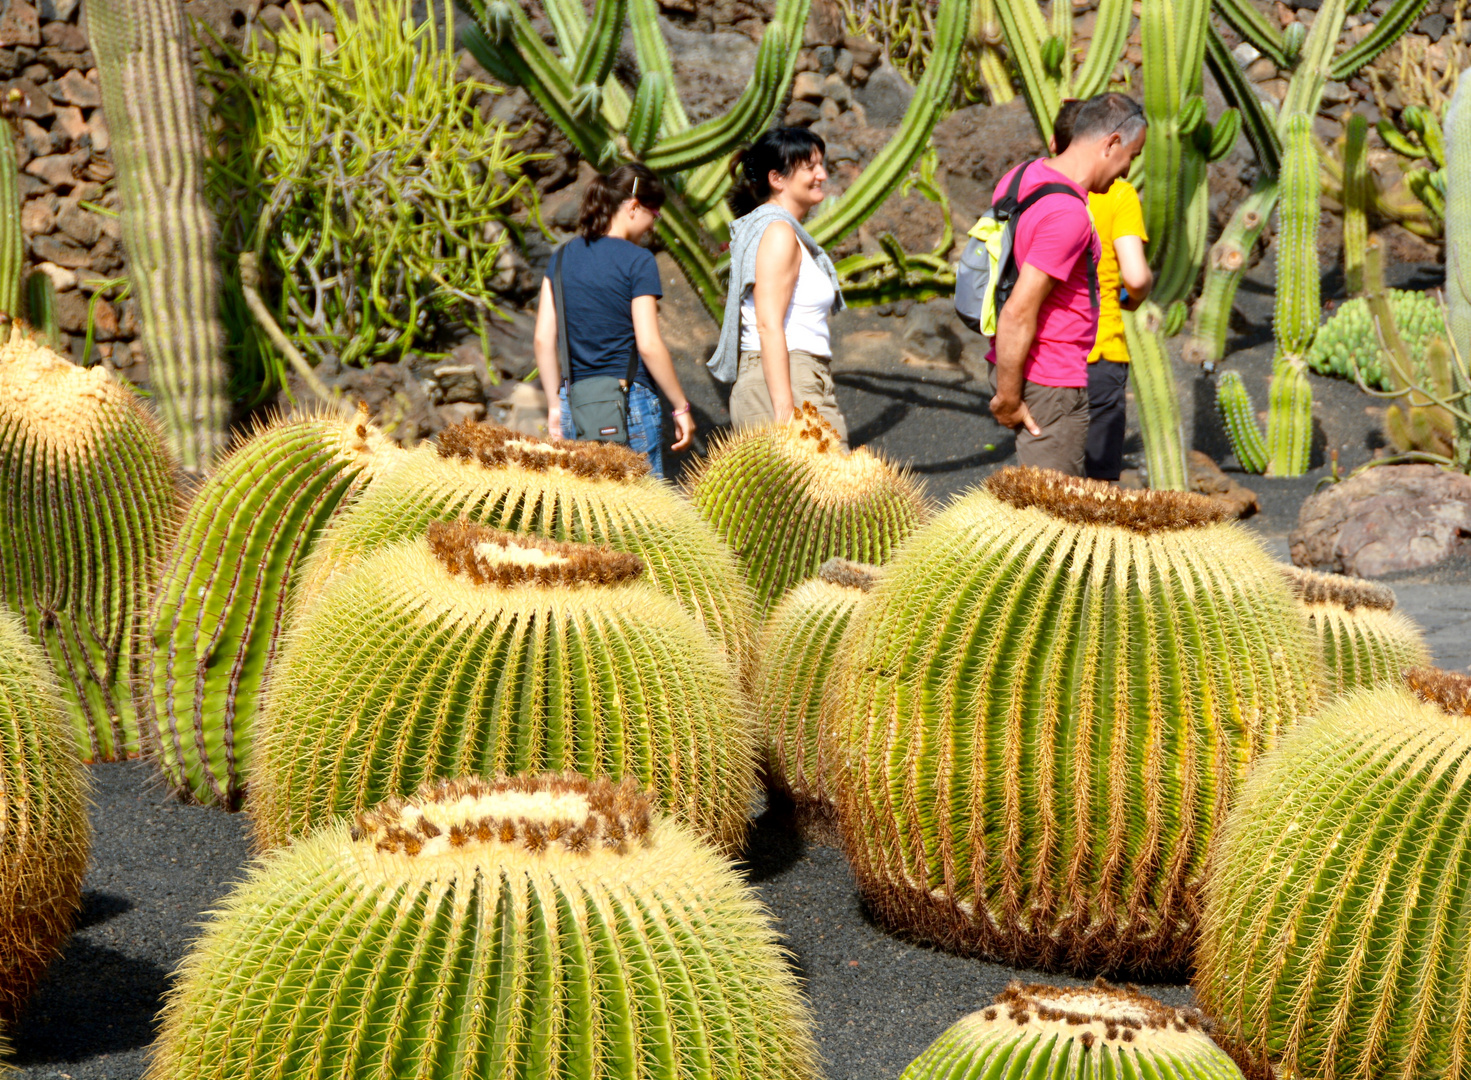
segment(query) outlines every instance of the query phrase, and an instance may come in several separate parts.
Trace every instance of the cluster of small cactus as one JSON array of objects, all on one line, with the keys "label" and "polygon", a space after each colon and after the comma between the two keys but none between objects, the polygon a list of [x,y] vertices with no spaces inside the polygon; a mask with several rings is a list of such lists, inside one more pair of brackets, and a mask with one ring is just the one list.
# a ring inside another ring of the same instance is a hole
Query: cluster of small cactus
[{"label": "cluster of small cactus", "polygon": [[146,738],[171,788],[197,801],[236,810],[243,801],[260,699],[285,631],[287,606],[303,565],[326,525],[346,497],[401,456],[368,421],[365,410],[349,421],[327,417],[279,420],[256,431],[222,461],[193,497],[163,569],[144,633],[151,652],[145,685],[139,696],[147,715]]},{"label": "cluster of small cactus", "polygon": [[[1323,324],[1306,355],[1306,363],[1316,373],[1364,383],[1373,389],[1388,390],[1393,386],[1390,372],[1382,359],[1382,345],[1366,300],[1360,296],[1347,301]],[[1387,294],[1398,330],[1412,357],[1421,357],[1431,341],[1447,333],[1442,307],[1434,295],[1422,292],[1390,289]]]},{"label": "cluster of small cactus", "polygon": [[1195,1008],[1172,1008],[1135,990],[1113,987],[1100,980],[1091,987],[1061,987],[1012,983],[989,1007],[966,1016],[946,1030],[902,1075],[900,1080],[989,1080],[994,1077],[1066,1077],[1084,1080],[1130,1077],[1171,1077],[1180,1080],[1239,1080],[1241,1074],[1229,1056],[1206,1034],[1206,1018]]},{"label": "cluster of small cactus", "polygon": [[59,674],[79,747],[87,760],[114,760],[139,753],[140,739],[131,690],[136,667],[135,622],[148,605],[158,568],[175,528],[175,468],[153,420],[128,385],[101,367],[78,368],[27,334],[14,332],[0,350],[0,507],[5,507],[0,536],[0,600],[21,616]]},{"label": "cluster of small cactus", "polygon": [[1316,707],[1320,680],[1318,650],[1281,574],[1256,541],[1202,495],[1133,491],[1038,470],[1004,469],[935,518],[906,545],[848,627],[831,690],[837,799],[842,836],[862,892],[885,923],[956,948],[1031,967],[1158,974],[1179,971],[1193,947],[1207,849],[1249,764],[1283,732]]},{"label": "cluster of small cactus", "polygon": [[838,558],[881,565],[929,515],[928,499],[910,475],[864,447],[846,453],[832,427],[807,402],[792,421],[739,432],[714,445],[689,488],[694,506],[738,556],[762,608],[772,607],[790,587],[814,575],[827,559]]},{"label": "cluster of small cactus", "polygon": [[330,1062],[334,1072],[366,1080],[422,1076],[458,1080],[516,1075],[532,1080],[613,1080],[649,1076],[749,1077],[753,1080],[817,1080],[819,1070],[801,990],[759,900],[724,859],[667,818],[634,786],[543,776],[495,782],[462,779],[427,788],[412,799],[396,799],[265,859],[225,901],[188,957],[166,1009],[148,1080],[252,1080],[311,1072]]},{"label": "cluster of small cactus", "polygon": [[1398,679],[1406,668],[1428,664],[1431,656],[1417,624],[1394,610],[1396,599],[1392,590],[1383,585],[1338,575],[1316,573],[1285,565],[1282,570],[1297,596],[1320,643],[1324,665],[1324,682],[1328,693],[1334,696]]},{"label": "cluster of small cactus", "polygon": [[438,778],[567,772],[634,779],[654,791],[661,806],[728,851],[739,848],[754,787],[754,738],[734,674],[720,651],[678,605],[642,581],[643,561],[610,548],[560,542],[468,524],[432,522],[425,536],[378,549],[335,578],[295,624],[267,691],[257,762],[251,774],[250,810],[258,845],[269,847]]},{"label": "cluster of small cactus", "polygon": [[1387,685],[1350,695],[1300,727],[1254,770],[1229,818],[1212,867],[1194,985],[1203,1005],[1246,1059],[1276,1068],[1275,1075],[1357,1080],[1386,1077],[1433,1077],[1462,1080],[1471,1075],[1466,1033],[1471,1026],[1471,942],[1464,933],[1466,867],[1471,860],[1471,678],[1427,669],[1412,669],[1404,685]]},{"label": "cluster of small cactus", "polygon": [[1269,405],[1265,439],[1258,425],[1253,403],[1238,372],[1223,372],[1217,383],[1216,403],[1234,454],[1244,471],[1280,476],[1301,475],[1309,467],[1312,442],[1312,391],[1302,364],[1290,358],[1278,358],[1269,387]]}]

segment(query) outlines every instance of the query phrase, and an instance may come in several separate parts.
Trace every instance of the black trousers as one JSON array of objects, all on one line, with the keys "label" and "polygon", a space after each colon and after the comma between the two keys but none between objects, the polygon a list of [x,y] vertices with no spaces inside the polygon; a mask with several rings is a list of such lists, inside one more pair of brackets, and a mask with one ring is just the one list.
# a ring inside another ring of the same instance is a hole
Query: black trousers
[{"label": "black trousers", "polygon": [[1117,482],[1121,473],[1125,427],[1125,405],[1129,374],[1129,365],[1104,359],[1088,365],[1089,386],[1089,425],[1085,449],[1086,477]]}]

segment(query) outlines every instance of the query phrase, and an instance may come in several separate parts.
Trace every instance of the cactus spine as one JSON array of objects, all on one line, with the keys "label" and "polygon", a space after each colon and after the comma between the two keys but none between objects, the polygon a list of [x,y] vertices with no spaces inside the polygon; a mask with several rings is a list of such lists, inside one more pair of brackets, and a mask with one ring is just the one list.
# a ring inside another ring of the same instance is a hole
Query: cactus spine
[{"label": "cactus spine", "polygon": [[1320,277],[1317,250],[1320,182],[1316,148],[1313,139],[1311,115],[1298,114],[1288,117],[1285,124],[1277,262],[1275,331],[1278,357],[1296,360],[1305,356],[1321,320]]},{"label": "cactus spine", "polygon": [[1337,696],[1384,682],[1397,681],[1406,668],[1429,664],[1430,654],[1417,625],[1394,609],[1396,597],[1387,586],[1337,575],[1315,573],[1284,565],[1283,572],[1307,614],[1310,627],[1316,633],[1323,653],[1325,684],[1330,696]]},{"label": "cactus spine", "polygon": [[65,703],[83,756],[90,760],[113,760],[136,754],[141,749],[130,689],[135,671],[135,623],[145,608],[175,524],[174,466],[155,426],[128,385],[100,367],[80,369],[25,334],[14,334],[0,349],[0,505],[5,508],[4,528],[0,528],[0,600],[17,612],[48,654],[63,683]]},{"label": "cactus spine", "polygon": [[220,277],[214,254],[214,223],[204,195],[204,147],[190,42],[179,0],[92,0],[87,9],[90,42],[98,64],[123,201],[121,224],[140,315],[151,380],[169,442],[186,469],[207,472],[226,447],[230,404],[224,360],[224,334],[219,312]]},{"label": "cactus spine", "polygon": [[1265,472],[1269,463],[1267,447],[1257,423],[1255,410],[1239,373],[1229,370],[1221,375],[1217,385],[1216,402],[1235,456],[1244,471],[1259,474]]},{"label": "cactus spine", "polygon": [[1367,161],[1366,145],[1368,125],[1364,115],[1354,113],[1347,124],[1344,157],[1344,256],[1346,289],[1352,295],[1358,295],[1364,289],[1364,265],[1368,236],[1367,213],[1372,190]]},{"label": "cactus spine", "polygon": [[1124,312],[1124,324],[1130,360],[1130,379],[1139,415],[1147,462],[1149,485],[1154,490],[1189,490],[1182,420],[1172,364],[1167,352],[1160,327],[1161,314],[1157,306],[1150,301],[1137,312]]},{"label": "cactus spine", "polygon": [[88,778],[77,756],[75,741],[64,716],[52,669],[17,617],[0,604],[0,794],[5,810],[5,828],[0,833],[0,1018],[12,1022],[51,959],[60,952],[79,904],[90,841],[87,807]]},{"label": "cactus spine", "polygon": [[1006,469],[941,513],[906,544],[848,627],[831,689],[837,800],[844,842],[862,893],[884,922],[944,945],[1027,967],[1161,974],[1179,969],[1193,948],[1200,888],[1209,844],[1248,765],[1283,731],[1316,707],[1319,677],[1317,648],[1277,568],[1255,540],[1205,497],[1175,492],[1133,492],[1040,470]]},{"label": "cactus spine", "polygon": [[381,549],[338,577],[297,622],[269,686],[249,806],[260,846],[274,846],[334,819],[368,809],[390,795],[409,795],[423,781],[466,775],[533,775],[549,771],[636,778],[640,788],[652,788],[661,806],[728,851],[740,848],[755,777],[753,728],[732,670],[716,646],[675,603],[641,580],[642,560],[604,547],[559,543],[463,523],[434,523],[424,537]]},{"label": "cactus spine", "polygon": [[1464,933],[1467,868],[1471,855],[1471,679],[1426,669],[1413,669],[1408,688],[1394,685],[1354,693],[1300,727],[1254,769],[1231,813],[1212,866],[1194,986],[1203,1006],[1220,1021],[1220,1034],[1279,1075],[1360,1080],[1387,1077],[1471,1078],[1465,1034],[1471,1024],[1471,942]]},{"label": "cactus spine", "polygon": [[1269,389],[1267,436],[1270,474],[1276,476],[1299,476],[1309,469],[1312,438],[1312,390],[1301,360],[1283,359],[1274,364],[1274,373]]},{"label": "cactus spine", "polygon": [[206,480],[187,509],[176,541],[164,567],[145,632],[151,651],[144,699],[153,754],[172,789],[199,802],[237,810],[244,796],[262,690],[269,676],[285,629],[287,607],[305,561],[340,503],[400,455],[362,414],[350,421],[322,418],[275,421],[240,444]]},{"label": "cactus spine", "polygon": [[257,1080],[330,1068],[358,1080],[524,1078],[528,1080],[629,1080],[636,1077],[740,1077],[752,1080],[817,1080],[820,1074],[800,985],[758,898],[721,857],[664,817],[634,788],[555,777],[490,783],[472,779],[450,782],[382,807],[259,863],[212,917],[169,998],[148,1080]]}]

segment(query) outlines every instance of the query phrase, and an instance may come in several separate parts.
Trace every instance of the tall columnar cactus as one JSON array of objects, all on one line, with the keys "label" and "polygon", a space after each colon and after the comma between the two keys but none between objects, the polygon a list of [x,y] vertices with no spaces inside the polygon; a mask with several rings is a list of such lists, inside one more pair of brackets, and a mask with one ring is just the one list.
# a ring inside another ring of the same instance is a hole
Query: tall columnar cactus
[{"label": "tall columnar cactus", "polygon": [[1205,1019],[1195,1008],[1173,1008],[1130,989],[1117,989],[1101,982],[1089,988],[1012,984],[989,1007],[969,1015],[952,1025],[904,1071],[900,1080],[948,1080],[1001,1077],[1066,1077],[1090,1080],[1117,1077],[1171,1077],[1180,1080],[1239,1080],[1241,1072],[1203,1029]]},{"label": "tall columnar cactus", "polygon": [[0,798],[4,805],[5,827],[0,832],[0,993],[0,1020],[12,1022],[50,960],[60,952],[78,907],[90,843],[87,809],[87,776],[78,758],[75,741],[66,721],[52,670],[19,618],[0,605]]},{"label": "tall columnar cactus", "polygon": [[128,385],[100,367],[78,368],[27,335],[17,333],[0,348],[0,582],[0,600],[21,615],[62,679],[65,701],[82,755],[89,760],[113,760],[136,754],[141,746],[130,689],[136,669],[135,624],[147,607],[161,559],[172,538],[176,515],[174,466],[156,426]]},{"label": "tall columnar cactus", "polygon": [[[13,134],[7,122],[0,129],[0,314],[11,322],[22,316],[22,281],[26,267],[26,245],[21,221],[22,199],[19,189],[19,174]],[[9,332],[0,326],[0,336]]]},{"label": "tall columnar cactus", "polygon": [[830,742],[821,738],[825,693],[838,658],[841,639],[861,602],[881,578],[882,569],[834,558],[824,563],[818,576],[791,589],[772,613],[761,640],[752,694],[765,751],[769,781],[789,795],[799,807],[831,819],[835,814],[832,798]]},{"label": "tall columnar cactus", "polygon": [[435,523],[424,537],[380,550],[334,581],[297,623],[268,688],[249,805],[257,843],[269,848],[338,817],[368,809],[390,795],[409,795],[423,781],[466,775],[532,775],[549,771],[627,777],[655,791],[659,805],[729,852],[740,847],[755,779],[755,744],[750,717],[725,657],[678,606],[641,580],[642,560],[604,547],[562,543],[465,524]]},{"label": "tall columnar cactus", "polygon": [[1364,288],[1364,261],[1367,249],[1368,231],[1367,215],[1373,189],[1367,161],[1367,120],[1362,114],[1354,113],[1346,126],[1346,139],[1344,153],[1343,212],[1345,286],[1350,295],[1358,295]]},{"label": "tall columnar cactus", "polygon": [[255,1080],[331,1069],[358,1080],[524,1078],[528,1080],[615,1080],[659,1076],[743,1077],[749,1080],[816,1080],[820,1074],[800,985],[757,897],[720,856],[658,813],[654,802],[630,787],[554,777],[496,782],[459,779],[398,800],[262,861],[223,903],[186,959],[165,1010],[160,1040],[146,1076],[151,1080]]},{"label": "tall columnar cactus", "polygon": [[1317,240],[1320,212],[1320,186],[1318,162],[1310,115],[1296,114],[1286,118],[1283,135],[1284,149],[1281,180],[1274,330],[1279,358],[1299,359],[1305,355],[1321,321],[1320,274],[1317,251]]},{"label": "tall columnar cactus", "polygon": [[714,446],[690,486],[690,497],[701,515],[736,552],[762,609],[770,609],[790,587],[815,574],[825,561],[835,557],[881,565],[928,516],[929,505],[920,485],[906,472],[865,448],[844,453],[834,431],[809,403],[791,422],[736,433]]},{"label": "tall columnar cactus", "polygon": [[1418,625],[1394,609],[1397,597],[1387,586],[1339,575],[1321,574],[1284,565],[1283,572],[1298,597],[1319,640],[1324,663],[1324,681],[1329,694],[1335,696],[1388,681],[1397,681],[1406,668],[1429,664],[1430,654]]},{"label": "tall columnar cactus", "polygon": [[214,253],[215,227],[204,193],[204,147],[190,37],[179,0],[92,0],[86,11],[90,42],[97,60],[123,204],[121,226],[149,364],[150,379],[169,441],[186,469],[207,471],[226,447],[230,405],[224,356],[224,334],[219,312],[220,276]]},{"label": "tall columnar cactus", "polygon": [[401,456],[367,420],[365,411],[353,419],[316,418],[274,421],[243,441],[202,485],[188,508],[164,568],[144,633],[151,650],[146,683],[139,693],[149,721],[144,732],[168,782],[175,791],[202,803],[238,810],[244,795],[262,689],[269,677],[285,629],[287,605],[304,563],[329,520],[344,500]]},{"label": "tall columnar cactus", "polygon": [[1267,446],[1257,422],[1255,410],[1240,374],[1234,371],[1221,373],[1217,386],[1216,403],[1234,454],[1243,470],[1259,474],[1266,471],[1269,462]]},{"label": "tall columnar cactus", "polygon": [[504,428],[466,423],[443,431],[437,447],[421,446],[333,521],[307,565],[298,604],[308,608],[330,577],[378,547],[422,534],[430,522],[467,518],[478,523],[563,540],[602,544],[640,556],[653,583],[683,606],[722,648],[739,671],[749,664],[756,628],[753,602],[735,557],[685,500],[649,475],[645,458],[615,444],[575,443],[522,435]]},{"label": "tall columnar cactus", "polygon": [[1138,313],[1124,313],[1124,325],[1130,360],[1130,381],[1138,411],[1147,460],[1149,486],[1156,490],[1188,490],[1188,477],[1182,419],[1172,363],[1163,340],[1160,309],[1148,302]]},{"label": "tall columnar cactus", "polygon": [[1178,972],[1193,948],[1206,852],[1240,781],[1257,755],[1316,705],[1320,675],[1317,647],[1281,575],[1258,542],[1203,496],[1172,492],[1134,492],[1041,470],[1005,469],[942,513],[904,547],[845,635],[831,692],[839,822],[860,889],[882,921],[943,945],[1029,967],[1159,974]]},{"label": "tall columnar cactus", "polygon": [[1422,1077],[1464,1080],[1471,1075],[1466,1032],[1471,1029],[1471,941],[1464,932],[1466,868],[1471,858],[1471,682],[1465,676],[1414,668],[1408,686],[1385,686],[1352,694],[1294,732],[1253,771],[1223,833],[1210,878],[1194,986],[1205,1008],[1220,1020],[1220,1036],[1234,1041],[1252,1059],[1275,1066],[1275,1075],[1345,1080]]},{"label": "tall columnar cactus", "polygon": [[[1465,376],[1471,361],[1471,87],[1459,84],[1446,115],[1445,141],[1447,164],[1446,231],[1447,283],[1446,287],[1447,321],[1458,360],[1456,390],[1463,394],[1471,393],[1471,380]],[[1463,449],[1457,454],[1456,463],[1463,472],[1471,472],[1471,423],[1462,419],[1458,425],[1458,441]],[[1463,406],[1471,410],[1471,399],[1463,398]]]},{"label": "tall columnar cactus", "polygon": [[1300,476],[1309,469],[1313,433],[1312,422],[1312,391],[1303,363],[1299,360],[1284,357],[1274,365],[1274,373],[1269,389],[1267,436],[1270,474],[1276,476]]}]

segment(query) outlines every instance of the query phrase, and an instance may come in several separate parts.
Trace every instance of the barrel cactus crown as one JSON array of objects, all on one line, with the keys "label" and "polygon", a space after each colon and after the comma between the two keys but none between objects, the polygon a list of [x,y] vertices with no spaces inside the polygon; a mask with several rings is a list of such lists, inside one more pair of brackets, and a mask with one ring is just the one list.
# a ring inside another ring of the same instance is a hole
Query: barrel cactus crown
[{"label": "barrel cactus crown", "polygon": [[844,453],[836,433],[808,402],[791,422],[736,432],[715,445],[689,488],[695,507],[737,553],[762,608],[773,606],[788,589],[817,573],[824,560],[835,557],[881,565],[929,515],[928,502],[916,480],[865,447]]},{"label": "barrel cactus crown", "polygon": [[[1393,381],[1382,357],[1383,350],[1365,299],[1358,297],[1347,301],[1319,330],[1305,359],[1314,372],[1355,381],[1360,373],[1370,388],[1393,390]],[[1396,326],[1412,357],[1420,357],[1434,338],[1447,336],[1444,315],[1437,299],[1431,293],[1390,289],[1386,291],[1395,316]]]},{"label": "barrel cactus crown", "polygon": [[289,596],[325,525],[346,498],[402,456],[368,420],[365,408],[351,420],[325,416],[272,421],[241,442],[204,482],[189,506],[163,571],[146,630],[149,636],[148,681],[141,695],[147,714],[146,736],[171,788],[198,802],[236,810],[242,802],[262,689],[269,676],[282,635]]},{"label": "barrel cactus crown", "polygon": [[1464,931],[1468,914],[1467,867],[1471,865],[1471,678],[1427,669],[1412,669],[1404,685],[1388,684],[1346,696],[1294,732],[1253,771],[1223,833],[1211,874],[1194,985],[1203,1004],[1248,1059],[1275,1066],[1277,1075],[1335,1080],[1428,1077],[1463,1080],[1471,1075],[1471,943]]},{"label": "barrel cactus crown", "polygon": [[156,425],[130,388],[103,367],[78,368],[26,333],[13,333],[0,350],[0,502],[4,515],[0,535],[0,599],[23,618],[31,635],[41,642],[61,680],[64,699],[83,755],[90,760],[114,760],[138,753],[140,740],[131,687],[136,672],[136,630],[176,523],[175,468]]},{"label": "barrel cactus crown", "polygon": [[832,814],[829,743],[820,738],[824,697],[831,673],[836,664],[840,640],[860,602],[880,580],[881,568],[834,558],[823,564],[818,576],[787,592],[770,616],[761,641],[752,695],[766,755],[769,780],[798,804]]},{"label": "barrel cactus crown", "polygon": [[331,576],[365,554],[387,544],[422,534],[431,521],[451,521],[464,517],[481,524],[566,541],[603,544],[641,557],[650,581],[690,612],[741,670],[749,663],[755,632],[754,608],[733,554],[675,491],[650,476],[645,457],[618,445],[535,438],[493,425],[466,423],[442,431],[438,446],[422,446],[333,521],[309,565],[298,603],[308,608]]},{"label": "barrel cactus crown", "polygon": [[328,1062],[333,1075],[375,1080],[421,1077],[454,1080],[515,1076],[536,1080],[703,1076],[775,1080],[816,1080],[818,1073],[805,1004],[762,906],[722,857],[656,811],[656,800],[604,781],[546,777],[489,783],[473,779],[445,782],[405,801],[399,799],[267,857],[224,903],[184,962],[180,981],[168,1004],[148,1080],[247,1080],[315,1074]]},{"label": "barrel cactus crown", "polygon": [[1205,497],[1175,492],[1132,492],[1043,470],[1006,468],[946,510],[909,542],[856,615],[845,638],[831,691],[837,803],[844,840],[862,891],[881,918],[895,928],[955,949],[1034,967],[1143,975],[1178,974],[1195,940],[1200,887],[1208,846],[1248,765],[1279,733],[1315,708],[1319,677],[1317,648],[1277,567],[1255,540]]},{"label": "barrel cactus crown", "polygon": [[1089,987],[1024,986],[1014,981],[988,1008],[970,1014],[950,1027],[902,1073],[901,1080],[951,1080],[957,1078],[1026,1077],[1067,1077],[1079,1080],[1109,1080],[1126,1077],[1171,1077],[1180,1080],[1240,1080],[1240,1071],[1204,1030],[1204,1018],[1194,1008],[1175,1008],[1130,989],[1117,988],[1101,982]]},{"label": "barrel cactus crown", "polygon": [[1397,681],[1406,668],[1428,664],[1431,656],[1418,626],[1395,609],[1396,595],[1386,586],[1340,575],[1322,574],[1284,565],[1283,572],[1297,595],[1320,642],[1324,664],[1324,683],[1331,696],[1388,681]]},{"label": "barrel cactus crown", "polygon": [[494,776],[552,771],[634,778],[657,793],[661,806],[728,851],[740,846],[755,782],[754,741],[750,718],[726,658],[679,606],[643,581],[639,558],[603,547],[558,542],[464,523],[435,523],[424,537],[384,548],[336,578],[292,630],[269,687],[250,805],[257,842],[271,847],[334,818],[366,810],[390,795],[408,795],[426,780],[472,774]]},{"label": "barrel cactus crown", "polygon": [[49,664],[15,615],[0,607],[0,823],[0,1011],[0,1018],[8,1022],[15,1017],[51,959],[58,954],[73,924],[88,856],[87,781]]}]

